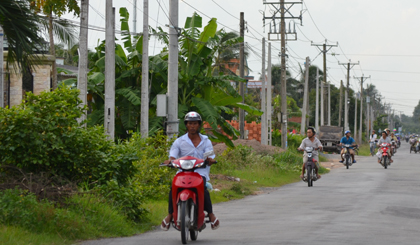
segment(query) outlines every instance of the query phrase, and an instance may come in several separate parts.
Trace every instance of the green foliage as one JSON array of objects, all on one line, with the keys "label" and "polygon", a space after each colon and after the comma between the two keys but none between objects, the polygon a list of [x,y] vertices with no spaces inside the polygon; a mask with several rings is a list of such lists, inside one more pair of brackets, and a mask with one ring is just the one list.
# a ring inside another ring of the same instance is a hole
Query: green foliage
[{"label": "green foliage", "polygon": [[[273,169],[285,171],[295,168],[292,166],[296,164],[296,158],[292,158],[288,155],[283,155],[286,153],[282,153],[278,155],[262,155],[254,152],[251,147],[239,145],[234,148],[229,148],[219,156],[217,157],[218,163],[212,167],[212,171],[219,172],[225,174],[229,174],[235,171],[247,169],[259,170],[260,169]],[[301,158],[300,156],[299,162],[301,162]]]},{"label": "green foliage", "polygon": [[134,174],[135,170],[132,161],[137,159],[134,151],[129,152],[123,143],[118,145],[111,141],[107,140],[102,127],[94,127],[86,129],[75,120],[80,117],[85,109],[80,107],[81,102],[78,97],[79,91],[64,86],[52,92],[44,92],[38,96],[28,93],[25,103],[10,109],[0,109],[0,159],[3,164],[16,166],[28,172],[53,172],[68,179],[76,181],[106,181],[114,178],[119,184],[125,184],[128,178]]},{"label": "green foliage", "polygon": [[[294,134],[288,134],[287,136],[287,140],[288,148],[295,149],[297,149],[300,145],[303,139],[307,137],[298,134],[292,135]],[[273,130],[272,137],[272,139],[273,145],[281,147],[281,134],[280,130]]]},{"label": "green foliage", "polygon": [[167,137],[161,131],[157,133],[155,137],[151,137],[143,140],[137,133],[133,135],[132,139],[137,149],[141,149],[137,152],[139,161],[134,162],[137,172],[133,179],[132,185],[139,189],[140,192],[148,199],[158,199],[163,197],[167,197],[175,171],[166,167],[159,167],[159,164],[168,159],[168,151],[174,140],[174,139],[168,141]]},{"label": "green foliage", "polygon": [[134,188],[136,187],[131,185],[134,183],[130,183],[126,186],[122,186],[118,184],[115,180],[107,181],[104,185],[98,187],[100,193],[103,197],[103,201],[111,203],[113,207],[115,207],[123,213],[127,217],[131,220],[138,222],[144,217],[146,210],[142,206],[144,198],[142,193],[139,188]]},{"label": "green foliage", "polygon": [[65,241],[87,239],[96,237],[119,236],[133,235],[136,231],[133,227],[133,223],[129,221],[122,215],[118,209],[100,201],[97,197],[88,195],[78,196],[74,196],[66,202],[67,207],[63,208],[55,206],[46,200],[38,202],[34,194],[16,189],[11,189],[0,192],[0,223],[9,226],[21,227],[30,232],[36,233],[57,234]]}]

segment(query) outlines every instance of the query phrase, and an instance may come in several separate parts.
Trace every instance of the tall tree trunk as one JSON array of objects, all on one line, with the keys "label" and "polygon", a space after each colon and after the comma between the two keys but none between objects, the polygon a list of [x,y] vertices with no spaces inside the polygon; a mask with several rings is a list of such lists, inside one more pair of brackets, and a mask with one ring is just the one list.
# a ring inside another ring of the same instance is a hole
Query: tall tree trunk
[{"label": "tall tree trunk", "polygon": [[55,90],[57,87],[57,72],[55,58],[55,49],[53,33],[53,26],[52,13],[50,13],[48,17],[49,23],[49,28],[48,33],[49,31],[50,47],[50,53],[53,57],[54,55],[54,61],[52,65],[52,90]]}]

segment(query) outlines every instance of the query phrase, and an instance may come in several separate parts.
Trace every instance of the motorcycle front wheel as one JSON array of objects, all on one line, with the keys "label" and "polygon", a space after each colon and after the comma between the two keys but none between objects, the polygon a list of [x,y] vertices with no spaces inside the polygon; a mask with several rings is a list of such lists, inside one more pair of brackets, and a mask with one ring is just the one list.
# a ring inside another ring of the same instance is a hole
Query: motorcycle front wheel
[{"label": "motorcycle front wheel", "polygon": [[181,238],[182,244],[187,244],[189,231],[187,225],[187,218],[186,216],[188,215],[187,208],[187,203],[186,201],[182,201],[180,206],[181,210],[180,221],[181,219]]},{"label": "motorcycle front wheel", "polygon": [[312,177],[311,175],[312,171],[312,167],[309,165],[308,164],[306,171],[307,171],[307,175],[308,187],[311,187],[312,185]]},{"label": "motorcycle front wheel", "polygon": [[387,169],[388,161],[388,157],[386,156],[383,157],[384,164],[384,168]]},{"label": "motorcycle front wheel", "polygon": [[194,230],[190,230],[190,237],[192,241],[193,241],[197,240],[198,236],[198,231]]},{"label": "motorcycle front wheel", "polygon": [[346,157],[346,168],[349,169],[349,157],[350,159],[349,155],[344,156]]}]

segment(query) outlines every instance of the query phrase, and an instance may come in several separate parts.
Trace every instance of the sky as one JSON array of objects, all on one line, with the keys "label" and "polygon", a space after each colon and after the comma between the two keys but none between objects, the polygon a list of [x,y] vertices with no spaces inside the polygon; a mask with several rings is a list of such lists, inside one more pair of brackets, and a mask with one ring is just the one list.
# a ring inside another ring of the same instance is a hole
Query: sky
[{"label": "sky", "polygon": [[[339,45],[332,47],[327,56],[327,80],[339,88],[340,80],[346,81],[347,69],[337,63],[360,63],[353,67],[350,73],[350,87],[356,91],[360,91],[360,81],[354,77],[368,77],[363,85],[374,84],[386,103],[390,103],[396,114],[405,114],[411,116],[420,99],[420,0],[368,0],[306,0],[291,7],[291,13],[295,16],[302,14],[302,26],[299,20],[295,20],[297,37],[297,41],[288,41],[286,45],[288,57],[287,66],[293,77],[300,78],[299,67],[304,66],[305,58],[309,57],[312,65],[323,68],[323,57],[318,48],[310,44],[320,44]],[[262,69],[262,37],[268,41],[269,19],[263,25],[263,13],[266,17],[272,16],[273,6],[263,2],[281,2],[278,0],[179,0],[179,24],[182,28],[186,18],[196,12],[203,17],[203,26],[212,18],[217,18],[219,28],[223,28],[227,31],[239,31],[239,15],[243,11],[247,27],[245,34],[245,40],[252,49],[248,58],[248,65],[251,69],[250,75],[258,79]],[[155,28],[159,26],[167,30],[170,0],[149,0],[149,25]],[[105,0],[90,0],[89,17],[89,24],[93,26],[105,27]],[[118,11],[120,7],[126,7],[130,14],[130,30],[133,31],[134,0],[114,0],[113,5],[116,9],[116,28],[120,28]],[[89,30],[88,39],[89,48],[93,49],[105,36],[104,31]],[[280,64],[280,41],[270,41],[272,46],[272,64]],[[137,0],[137,32],[142,32],[143,12],[143,0]],[[159,53],[163,45],[151,37],[149,45],[149,55]],[[70,14],[65,14],[63,18],[78,20]],[[290,20],[286,20],[287,27]]]}]

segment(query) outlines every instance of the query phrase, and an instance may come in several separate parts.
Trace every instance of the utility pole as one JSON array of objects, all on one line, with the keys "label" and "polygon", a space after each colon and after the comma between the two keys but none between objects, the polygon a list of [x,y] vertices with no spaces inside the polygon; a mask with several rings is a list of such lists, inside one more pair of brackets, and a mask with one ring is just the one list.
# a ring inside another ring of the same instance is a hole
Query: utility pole
[{"label": "utility pole", "polygon": [[[244,42],[240,42],[240,52],[239,56],[240,62],[239,68],[240,72],[240,77],[244,79],[244,66],[245,62],[244,49]],[[245,118],[244,111],[243,109],[239,109],[239,123],[240,139],[245,139],[245,129],[244,131],[245,123]],[[240,12],[240,37],[244,39],[244,27],[245,23],[244,18],[244,12]],[[242,82],[239,84],[240,88],[240,94],[242,98],[242,103],[244,103],[244,83]]]},{"label": "utility pole", "polygon": [[4,102],[4,68],[3,64],[4,60],[3,55],[3,43],[4,35],[3,30],[1,24],[0,27],[0,108],[4,108],[5,107]]},{"label": "utility pole", "polygon": [[[324,44],[314,44],[311,40],[311,46],[315,46],[319,49],[322,54],[323,52],[323,73],[324,71],[323,78],[323,85],[327,85],[327,61],[326,56],[329,50],[331,50],[332,47],[337,47],[338,45],[338,41],[336,45],[333,45],[327,44],[327,40],[326,39]],[[331,124],[330,119],[330,107],[328,107],[328,126],[332,125]],[[324,122],[325,121],[321,120],[321,126],[324,125]],[[330,92],[330,90],[328,86],[328,95]],[[324,47],[321,50],[320,46]],[[321,107],[323,107],[323,102],[320,103],[322,103]],[[327,48],[328,46],[328,50]]]},{"label": "utility pole", "polygon": [[[302,12],[300,12],[299,16],[294,16],[291,11],[292,7],[296,4],[302,4],[302,1],[286,2],[284,0],[280,0],[280,2],[268,2],[264,1],[263,4],[270,4],[274,9],[272,16],[266,17],[264,12],[263,20],[265,24],[266,19],[270,20],[270,30],[268,34],[268,39],[272,41],[275,40],[281,40],[281,54],[280,52],[281,60],[281,116],[281,144],[283,149],[287,149],[287,120],[288,116],[287,111],[286,70],[286,40],[297,40],[297,35],[294,29],[292,32],[289,22],[289,29],[286,33],[285,19],[299,19],[302,23]],[[280,22],[280,33],[276,28],[278,19]],[[294,35],[294,39],[289,39],[287,35]],[[274,26],[274,33],[271,27]]]},{"label": "utility pole", "polygon": [[272,145],[272,132],[271,134],[272,124],[271,120],[272,118],[272,78],[271,74],[272,70],[271,65],[271,43],[268,43],[268,62],[267,67],[268,65],[267,72],[268,73],[267,76],[268,83],[267,92],[267,105],[266,109],[267,113],[267,118],[268,140],[268,145]]},{"label": "utility pole", "polygon": [[359,144],[362,144],[362,128],[363,122],[362,118],[363,114],[363,82],[364,82],[366,78],[370,78],[370,76],[368,77],[364,77],[362,74],[362,77],[357,78],[360,82],[361,83],[360,98],[361,103],[360,106],[360,122],[359,126],[360,130],[358,140],[359,138]]},{"label": "utility pole", "polygon": [[324,81],[321,81],[320,86],[321,87],[320,90],[320,95],[321,93],[320,98],[320,126],[324,126],[325,125],[324,114],[325,109],[324,106]]},{"label": "utility pole", "polygon": [[301,120],[301,129],[300,131],[301,135],[305,135],[306,117],[307,112],[308,94],[308,89],[309,71],[309,57],[306,57],[305,68],[305,82],[304,87],[303,106]]},{"label": "utility pole", "polygon": [[104,121],[106,133],[108,135],[108,139],[114,140],[115,122],[115,8],[113,8],[113,0],[106,0],[106,29],[105,68],[105,114]]},{"label": "utility pole", "polygon": [[[141,116],[140,123],[141,137],[146,139],[149,135],[149,55],[148,51],[149,43],[149,32],[148,28],[149,28],[148,20],[149,16],[148,17],[149,12],[148,3],[149,0],[144,0],[143,15],[143,38],[142,61],[142,72],[141,95]],[[136,7],[134,11],[136,14]],[[135,3],[138,0],[134,0]],[[135,31],[137,34],[136,28]]]},{"label": "utility pole", "polygon": [[341,79],[340,86],[340,95],[339,99],[340,97],[339,106],[339,111],[338,126],[341,127],[342,115],[342,94],[343,86],[343,82]]},{"label": "utility pole", "polygon": [[172,138],[179,133],[178,105],[178,39],[179,31],[178,22],[179,4],[178,0],[170,0],[169,13],[169,46],[168,69],[168,111],[167,128],[167,132],[168,138]]},{"label": "utility pole", "polygon": [[266,85],[265,72],[265,39],[263,36],[262,41],[262,63],[261,80],[262,84],[261,95],[261,109],[263,113],[261,117],[261,144],[266,145],[267,145],[267,127],[266,100],[266,88],[265,83]]},{"label": "utility pole", "polygon": [[330,82],[328,82],[328,126],[331,126],[331,97],[330,86]]},{"label": "utility pole", "polygon": [[318,132],[319,128],[319,69],[317,66],[316,75],[316,101],[315,118],[315,127]]},{"label": "utility pole", "polygon": [[344,109],[345,109],[344,116],[344,130],[349,130],[348,117],[348,108],[349,104],[347,100],[348,100],[349,81],[350,79],[350,69],[352,69],[355,65],[359,65],[359,61],[358,63],[351,63],[351,61],[350,59],[348,63],[342,63],[338,62],[339,66],[340,65],[346,66],[344,67],[347,68],[347,84],[345,92]]},{"label": "utility pole", "polygon": [[[134,33],[137,33],[137,29],[136,25],[137,19],[137,0],[133,0],[133,29]],[[148,11],[148,9],[144,9],[143,14],[143,15],[148,15],[148,13],[146,14],[146,11]],[[146,4],[145,2],[144,5]],[[144,21],[144,16],[143,19]],[[146,3],[146,0],[145,1]],[[144,27],[144,24],[143,25]]]},{"label": "utility pole", "polygon": [[366,105],[367,109],[366,114],[366,139],[368,143],[369,141],[370,129],[369,125],[370,126],[370,98],[368,95],[366,98],[367,107]]},{"label": "utility pole", "polygon": [[[88,62],[88,18],[89,4],[89,0],[81,0],[80,17],[80,22],[79,45],[79,54],[78,75],[78,79],[77,86],[80,92],[79,97],[83,103],[79,106],[83,107],[87,105],[87,84]],[[87,116],[85,110],[78,120],[80,122],[86,121]]]},{"label": "utility pole", "polygon": [[354,131],[353,133],[355,141],[357,142],[357,103],[359,95],[357,92],[355,95],[355,116]]}]

